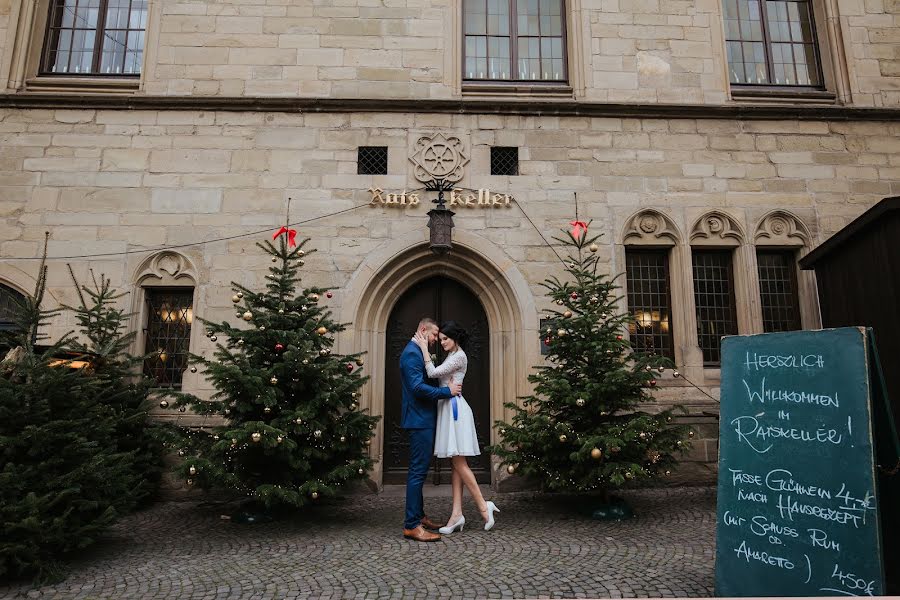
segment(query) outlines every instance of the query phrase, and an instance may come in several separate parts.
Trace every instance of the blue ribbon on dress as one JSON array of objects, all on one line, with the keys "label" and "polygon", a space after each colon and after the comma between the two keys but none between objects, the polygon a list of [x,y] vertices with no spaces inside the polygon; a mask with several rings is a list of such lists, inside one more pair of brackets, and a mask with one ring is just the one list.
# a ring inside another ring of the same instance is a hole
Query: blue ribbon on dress
[{"label": "blue ribbon on dress", "polygon": [[457,398],[458,397],[455,396],[451,397],[451,403],[453,416],[453,420],[456,421],[458,420],[458,405]]}]

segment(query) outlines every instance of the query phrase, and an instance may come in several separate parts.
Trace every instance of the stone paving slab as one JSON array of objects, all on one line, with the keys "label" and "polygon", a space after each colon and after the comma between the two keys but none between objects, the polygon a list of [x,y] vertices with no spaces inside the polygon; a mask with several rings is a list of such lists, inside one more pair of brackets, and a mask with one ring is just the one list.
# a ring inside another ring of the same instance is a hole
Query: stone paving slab
[{"label": "stone paving slab", "polygon": [[[1,598],[145,598],[149,599],[312,598],[510,598],[679,597],[712,595],[715,527],[715,491],[714,487],[637,490],[622,493],[639,517],[626,522],[599,522],[577,513],[559,499],[528,493],[497,494],[494,498],[501,510],[495,530],[485,533],[473,504],[466,502],[467,529],[431,544],[405,541],[400,534],[404,499],[393,494],[355,496],[317,507],[288,520],[258,525],[238,525],[221,519],[222,507],[194,502],[163,503],[122,520],[101,542],[78,558],[65,582],[37,589],[22,584],[0,588]],[[445,518],[449,515],[449,498],[427,498],[428,513]]]}]

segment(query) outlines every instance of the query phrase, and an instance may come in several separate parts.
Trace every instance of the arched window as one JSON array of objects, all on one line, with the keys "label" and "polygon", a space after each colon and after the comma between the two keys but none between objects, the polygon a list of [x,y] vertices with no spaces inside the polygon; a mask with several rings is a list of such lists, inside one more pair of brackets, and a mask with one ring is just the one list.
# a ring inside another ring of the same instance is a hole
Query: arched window
[{"label": "arched window", "polygon": [[18,325],[15,317],[16,313],[25,302],[25,296],[13,289],[0,283],[0,331],[13,331],[17,329]]}]

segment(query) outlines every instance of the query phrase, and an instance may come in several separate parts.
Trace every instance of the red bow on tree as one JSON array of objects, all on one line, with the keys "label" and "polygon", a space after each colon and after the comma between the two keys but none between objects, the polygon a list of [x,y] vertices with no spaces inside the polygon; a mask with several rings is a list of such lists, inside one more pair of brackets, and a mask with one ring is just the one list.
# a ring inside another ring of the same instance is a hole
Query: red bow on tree
[{"label": "red bow on tree", "polygon": [[294,229],[290,229],[283,225],[273,236],[273,240],[277,239],[277,238],[283,234],[287,234],[288,240],[288,245],[291,247],[295,247],[296,243],[295,239],[298,232]]},{"label": "red bow on tree", "polygon": [[572,225],[572,235],[575,239],[579,239],[587,230],[588,226],[586,222],[576,220],[571,222],[570,225]]}]

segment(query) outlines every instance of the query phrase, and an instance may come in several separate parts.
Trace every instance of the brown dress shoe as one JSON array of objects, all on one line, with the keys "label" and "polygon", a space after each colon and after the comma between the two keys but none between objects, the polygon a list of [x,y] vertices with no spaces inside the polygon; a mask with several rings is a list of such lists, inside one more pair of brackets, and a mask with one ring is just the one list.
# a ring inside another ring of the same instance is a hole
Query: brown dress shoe
[{"label": "brown dress shoe", "polygon": [[427,516],[423,516],[421,520],[421,524],[425,529],[434,530],[439,529],[442,525],[437,524],[429,519]]},{"label": "brown dress shoe", "polygon": [[403,532],[404,537],[413,540],[423,542],[435,542],[441,540],[441,535],[426,531],[421,525],[413,529],[404,529]]}]

